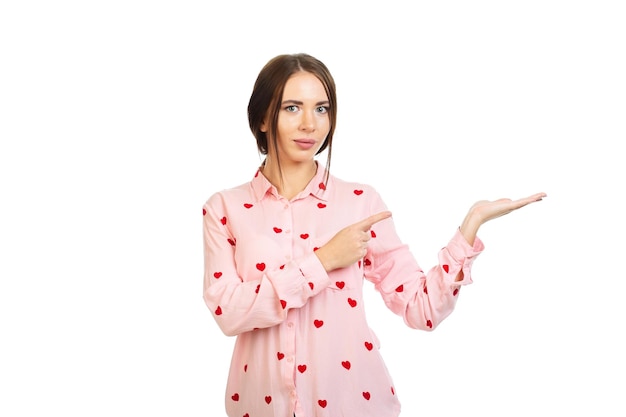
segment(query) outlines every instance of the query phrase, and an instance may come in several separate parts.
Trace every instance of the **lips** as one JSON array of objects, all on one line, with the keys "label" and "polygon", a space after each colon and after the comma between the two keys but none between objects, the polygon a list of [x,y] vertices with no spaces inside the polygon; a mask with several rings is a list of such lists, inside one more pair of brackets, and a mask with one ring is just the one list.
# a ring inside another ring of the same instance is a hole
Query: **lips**
[{"label": "lips", "polygon": [[295,139],[294,141],[300,148],[305,149],[309,149],[315,145],[316,141],[313,139]]}]

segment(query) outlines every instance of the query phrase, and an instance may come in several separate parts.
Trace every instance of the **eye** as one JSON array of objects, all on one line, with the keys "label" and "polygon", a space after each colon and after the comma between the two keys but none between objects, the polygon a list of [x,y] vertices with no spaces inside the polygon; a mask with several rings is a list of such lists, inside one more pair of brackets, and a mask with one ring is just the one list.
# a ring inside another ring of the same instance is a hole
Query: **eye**
[{"label": "eye", "polygon": [[320,106],[315,110],[319,113],[320,113],[324,114],[328,112],[328,107],[326,106]]},{"label": "eye", "polygon": [[298,109],[299,108],[295,105],[288,105],[290,106],[286,106],[285,109],[288,112],[296,112]]}]

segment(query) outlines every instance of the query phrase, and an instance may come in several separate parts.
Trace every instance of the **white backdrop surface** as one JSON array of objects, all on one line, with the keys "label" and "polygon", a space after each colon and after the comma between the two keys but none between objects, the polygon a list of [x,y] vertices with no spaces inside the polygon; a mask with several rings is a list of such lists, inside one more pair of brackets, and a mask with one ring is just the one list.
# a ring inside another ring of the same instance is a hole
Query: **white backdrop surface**
[{"label": "white backdrop surface", "polygon": [[619,1],[433,2],[264,2],[138,1],[79,2],[7,1],[0,6],[0,416],[224,416],[223,398],[233,339],[222,335],[202,300],[201,206],[212,193],[248,181],[261,161],[247,126],[246,106],[256,74],[269,58],[282,53],[307,52],[326,62],[338,84],[339,114],[332,165],[334,175],[375,185],[393,212],[400,235],[410,245],[422,267],[429,268],[473,201],[548,192],[546,200],[486,224],[479,233],[487,248],[474,265],[474,284],[464,289],[456,311],[432,334],[409,329],[387,309],[369,284],[366,291],[369,322],[377,334],[403,406],[403,416],[485,416],[626,416],[623,400],[625,363],[624,250],[624,141],[626,137],[626,15]]}]

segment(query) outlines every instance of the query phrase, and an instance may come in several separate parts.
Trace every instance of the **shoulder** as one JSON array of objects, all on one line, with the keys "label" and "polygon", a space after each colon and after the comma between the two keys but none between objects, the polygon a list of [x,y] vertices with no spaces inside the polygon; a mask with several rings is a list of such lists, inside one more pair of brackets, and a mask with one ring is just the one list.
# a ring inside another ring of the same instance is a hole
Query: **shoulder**
[{"label": "shoulder", "polygon": [[328,200],[352,211],[354,215],[362,217],[386,209],[386,205],[376,188],[372,184],[355,181],[348,181],[331,176],[328,189],[330,192],[327,196]]},{"label": "shoulder", "polygon": [[367,198],[372,197],[379,198],[378,193],[374,186],[366,183],[353,181],[349,181],[342,179],[336,177],[331,175],[330,178],[330,184],[337,194],[348,196],[364,197]]},{"label": "shoulder", "polygon": [[240,202],[245,201],[249,198],[251,184],[248,182],[234,187],[222,189],[222,190],[215,192],[205,201],[205,206],[209,207],[224,206]]}]

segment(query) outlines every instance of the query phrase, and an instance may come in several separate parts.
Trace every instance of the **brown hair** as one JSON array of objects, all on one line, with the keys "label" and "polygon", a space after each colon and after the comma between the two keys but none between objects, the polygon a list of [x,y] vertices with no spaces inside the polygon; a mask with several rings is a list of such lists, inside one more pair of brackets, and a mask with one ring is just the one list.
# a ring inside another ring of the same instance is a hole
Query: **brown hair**
[{"label": "brown hair", "polygon": [[[335,129],[337,113],[337,102],[335,82],[327,67],[319,60],[307,54],[300,53],[279,55],[271,59],[261,70],[256,80],[248,105],[248,118],[250,128],[257,141],[258,152],[266,156],[268,152],[268,139],[276,150],[278,116],[285,85],[290,77],[297,72],[304,71],[312,74],[318,78],[323,85],[329,101],[329,108],[328,112],[330,124],[330,130],[324,142],[316,154],[319,154],[328,148],[326,167],[329,170],[331,155],[333,134]],[[267,123],[267,132],[262,132],[261,127],[265,119]]]}]

